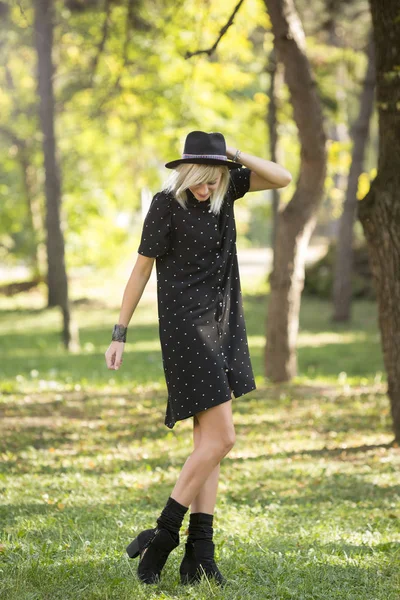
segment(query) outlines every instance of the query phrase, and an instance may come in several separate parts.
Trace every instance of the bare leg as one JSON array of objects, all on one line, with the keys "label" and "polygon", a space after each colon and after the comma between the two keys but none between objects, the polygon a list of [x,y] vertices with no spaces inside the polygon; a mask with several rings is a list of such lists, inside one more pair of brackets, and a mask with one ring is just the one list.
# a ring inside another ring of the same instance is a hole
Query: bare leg
[{"label": "bare leg", "polygon": [[197,414],[201,434],[198,440],[198,444],[186,461],[182,469],[177,482],[170,496],[184,506],[189,506],[198,495],[203,485],[218,465],[222,459],[233,447],[235,440],[235,434],[232,416],[232,399],[219,405],[208,409]]},{"label": "bare leg", "polygon": [[[191,503],[191,512],[196,513],[200,512],[210,514],[214,514],[220,470],[220,462],[211,473],[206,481],[204,482],[197,495]],[[194,448],[198,447],[200,443],[201,430],[199,422],[196,415],[193,417],[193,430]]]}]

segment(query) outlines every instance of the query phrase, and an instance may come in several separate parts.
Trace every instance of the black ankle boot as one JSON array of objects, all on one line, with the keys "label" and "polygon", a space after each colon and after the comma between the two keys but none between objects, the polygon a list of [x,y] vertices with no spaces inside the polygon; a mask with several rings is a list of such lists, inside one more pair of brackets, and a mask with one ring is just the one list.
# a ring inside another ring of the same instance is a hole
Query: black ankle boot
[{"label": "black ankle boot", "polygon": [[144,530],[127,546],[126,551],[130,558],[136,558],[140,553],[140,558],[137,573],[140,580],[144,583],[151,584],[159,582],[161,572],[171,551],[179,545],[179,532],[183,517],[188,508],[183,506],[170,497],[157,522],[157,528]]},{"label": "black ankle boot", "polygon": [[220,585],[225,585],[226,581],[220,572],[215,562],[214,557],[215,546],[212,540],[213,532],[212,523],[213,519],[213,515],[202,513],[193,513],[190,515],[189,534],[188,539],[185,545],[185,554],[180,567],[180,576],[182,584],[190,584],[199,581],[203,575],[213,579]]},{"label": "black ankle boot", "polygon": [[140,580],[144,583],[148,584],[159,583],[161,571],[171,551],[179,545],[179,535],[177,541],[168,530],[155,528],[142,531],[126,548],[127,555],[131,558],[136,558],[140,553],[140,558],[137,573]]}]

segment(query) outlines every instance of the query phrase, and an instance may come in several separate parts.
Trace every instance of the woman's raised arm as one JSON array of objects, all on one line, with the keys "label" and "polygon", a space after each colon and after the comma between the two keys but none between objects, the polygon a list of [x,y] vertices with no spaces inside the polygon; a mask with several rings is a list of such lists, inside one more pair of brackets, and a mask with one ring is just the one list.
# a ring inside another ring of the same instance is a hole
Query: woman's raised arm
[{"label": "woman's raised arm", "polygon": [[[271,161],[240,151],[237,160],[244,166],[251,169],[250,184],[249,192],[275,188],[279,188],[286,187],[292,180],[291,173],[283,167]],[[233,159],[237,153],[237,149],[233,147],[227,146],[226,149],[228,158]]]}]

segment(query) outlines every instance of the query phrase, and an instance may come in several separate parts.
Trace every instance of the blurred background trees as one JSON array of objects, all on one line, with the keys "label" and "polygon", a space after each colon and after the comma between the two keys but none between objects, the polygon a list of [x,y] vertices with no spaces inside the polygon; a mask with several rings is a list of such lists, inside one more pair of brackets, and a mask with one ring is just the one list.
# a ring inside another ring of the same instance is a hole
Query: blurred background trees
[{"label": "blurred background trees", "polygon": [[[67,267],[90,266],[96,268],[119,259],[120,251],[134,252],[140,224],[139,216],[143,191],[157,189],[166,175],[162,165],[170,156],[180,152],[187,131],[196,127],[222,130],[230,142],[257,154],[268,155],[269,59],[274,39],[264,2],[246,0],[212,56],[198,55],[186,60],[186,52],[212,46],[234,7],[210,2],[182,0],[173,4],[166,2],[54,2],[54,63],[55,123],[62,177],[62,219],[65,225]],[[35,52],[32,3],[2,3],[1,45],[2,49],[0,113],[1,197],[0,241],[2,265],[25,264],[34,273],[44,274],[44,180],[37,86],[37,57]],[[358,102],[366,65],[365,49],[370,22],[367,2],[339,3],[316,1],[297,3],[307,37],[308,55],[315,77],[329,131],[348,131],[358,115]],[[324,200],[320,209],[317,232],[334,239],[343,202],[345,181],[351,161],[351,142],[346,135],[331,134],[328,142],[329,158]],[[271,242],[271,193],[258,194],[244,200],[238,233],[242,244],[265,247]],[[278,104],[277,124],[280,159],[296,177],[299,165],[299,147],[287,88],[281,84],[276,90]],[[366,193],[376,160],[376,116],[359,192]],[[282,203],[288,202],[293,190],[282,191]],[[89,229],[92,235],[81,235]]]}]

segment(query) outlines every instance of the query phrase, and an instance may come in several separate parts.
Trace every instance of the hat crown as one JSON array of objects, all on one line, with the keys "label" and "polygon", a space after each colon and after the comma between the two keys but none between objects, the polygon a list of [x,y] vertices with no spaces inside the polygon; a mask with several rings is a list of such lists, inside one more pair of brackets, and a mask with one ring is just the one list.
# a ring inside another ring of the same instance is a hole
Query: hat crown
[{"label": "hat crown", "polygon": [[229,169],[234,169],[241,168],[241,164],[227,159],[226,144],[223,134],[219,132],[214,132],[208,133],[201,131],[192,131],[187,136],[185,141],[183,153],[181,158],[176,160],[170,161],[164,165],[168,168],[175,168],[182,164],[186,164],[190,163],[195,164],[225,166]]},{"label": "hat crown", "polygon": [[189,155],[198,156],[222,156],[226,157],[226,146],[225,139],[222,133],[216,132],[207,133],[200,131],[193,131],[188,134],[185,141],[183,156]]}]

